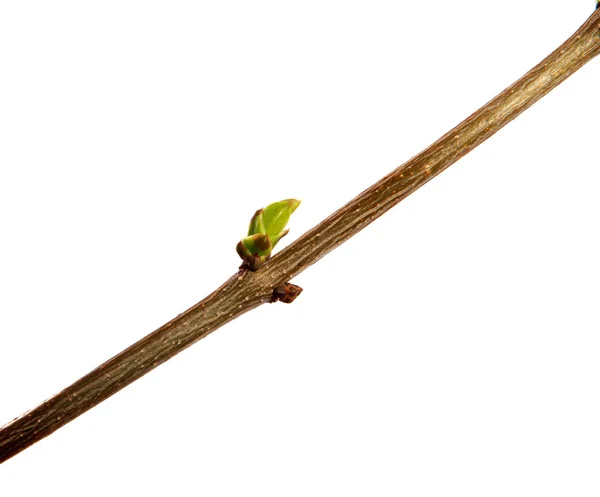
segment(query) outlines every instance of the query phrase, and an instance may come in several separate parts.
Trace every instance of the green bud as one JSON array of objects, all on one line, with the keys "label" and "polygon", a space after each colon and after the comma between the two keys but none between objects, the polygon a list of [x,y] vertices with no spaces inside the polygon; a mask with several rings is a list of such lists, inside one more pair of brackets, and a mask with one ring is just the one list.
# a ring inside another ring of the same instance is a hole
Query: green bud
[{"label": "green bud", "polygon": [[272,250],[282,237],[286,235],[290,230],[285,229],[291,215],[296,209],[300,205],[300,201],[293,199],[287,199],[269,205],[263,209],[257,210],[251,219],[248,230],[248,236],[244,238],[237,244],[236,249],[238,254],[245,262],[248,268],[255,271],[265,261],[270,257]]},{"label": "green bud", "polygon": [[245,260],[246,259],[252,255],[252,254],[245,246],[241,240],[236,246],[236,250],[241,259]]},{"label": "green bud", "polygon": [[270,254],[273,247],[271,242],[268,236],[262,233],[258,233],[251,236],[242,239],[242,243],[248,252],[252,255],[258,255],[262,257]]}]

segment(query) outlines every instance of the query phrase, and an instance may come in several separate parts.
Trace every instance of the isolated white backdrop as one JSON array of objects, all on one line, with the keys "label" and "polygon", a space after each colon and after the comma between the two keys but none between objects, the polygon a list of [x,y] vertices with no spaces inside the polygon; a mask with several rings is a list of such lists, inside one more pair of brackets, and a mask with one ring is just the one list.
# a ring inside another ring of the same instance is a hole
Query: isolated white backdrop
[{"label": "isolated white backdrop", "polygon": [[[9,497],[43,495],[376,496],[598,495],[600,454],[599,186],[598,131],[600,60],[596,60],[464,159],[296,279],[305,291],[293,305],[266,305],[238,319],[0,467],[0,494]],[[293,218],[287,243],[444,133],[528,70],[571,34],[593,10],[593,1],[319,2],[20,1],[0,3],[0,424],[28,410],[202,298],[231,275],[240,263],[234,249],[256,207],[292,196],[304,200]]]}]

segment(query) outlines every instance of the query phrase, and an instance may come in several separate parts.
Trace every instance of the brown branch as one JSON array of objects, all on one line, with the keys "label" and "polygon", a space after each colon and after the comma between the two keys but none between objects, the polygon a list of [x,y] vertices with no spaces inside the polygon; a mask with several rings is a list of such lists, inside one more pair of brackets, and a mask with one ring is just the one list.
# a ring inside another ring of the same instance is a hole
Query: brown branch
[{"label": "brown branch", "polygon": [[596,10],[578,31],[549,56],[515,83],[425,150],[369,188],[274,257],[257,272],[242,271],[232,277],[222,286],[196,305],[114,357],[45,402],[4,426],[0,431],[0,463],[8,459],[93,407],[224,324],[272,299],[273,290],[301,272],[362,229],[492,135],[576,71],[600,52],[600,10]]}]

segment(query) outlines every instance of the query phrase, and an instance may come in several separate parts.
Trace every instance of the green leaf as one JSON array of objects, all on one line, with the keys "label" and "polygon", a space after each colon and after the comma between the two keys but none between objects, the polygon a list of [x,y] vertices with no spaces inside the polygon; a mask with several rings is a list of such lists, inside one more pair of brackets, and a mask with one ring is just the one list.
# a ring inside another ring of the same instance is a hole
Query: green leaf
[{"label": "green leaf", "polygon": [[286,199],[269,205],[263,209],[262,220],[264,224],[265,232],[273,242],[273,246],[285,234],[283,232],[289,220],[291,215],[297,208],[300,205],[300,201],[295,199]]},{"label": "green leaf", "polygon": [[250,236],[259,233],[266,234],[265,228],[263,220],[263,209],[258,209],[250,221],[248,232],[248,236]]},{"label": "green leaf", "polygon": [[282,238],[289,233],[289,229],[287,229],[281,232],[281,233],[271,240],[273,248],[274,248],[281,238]]}]

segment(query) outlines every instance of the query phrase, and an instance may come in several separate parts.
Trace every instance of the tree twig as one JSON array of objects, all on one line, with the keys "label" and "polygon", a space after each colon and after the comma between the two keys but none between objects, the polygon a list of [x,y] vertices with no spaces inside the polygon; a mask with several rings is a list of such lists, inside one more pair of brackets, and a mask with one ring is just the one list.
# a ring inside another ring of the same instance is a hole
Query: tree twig
[{"label": "tree twig", "polygon": [[271,301],[274,289],[297,275],[362,229],[492,135],[576,71],[600,52],[600,10],[596,10],[579,30],[550,55],[520,79],[425,150],[383,178],[276,255],[257,272],[241,271],[196,305],[117,355],[37,407],[5,425],[0,431],[0,463],[5,461],[93,407],[189,346],[230,321],[260,305]]}]

